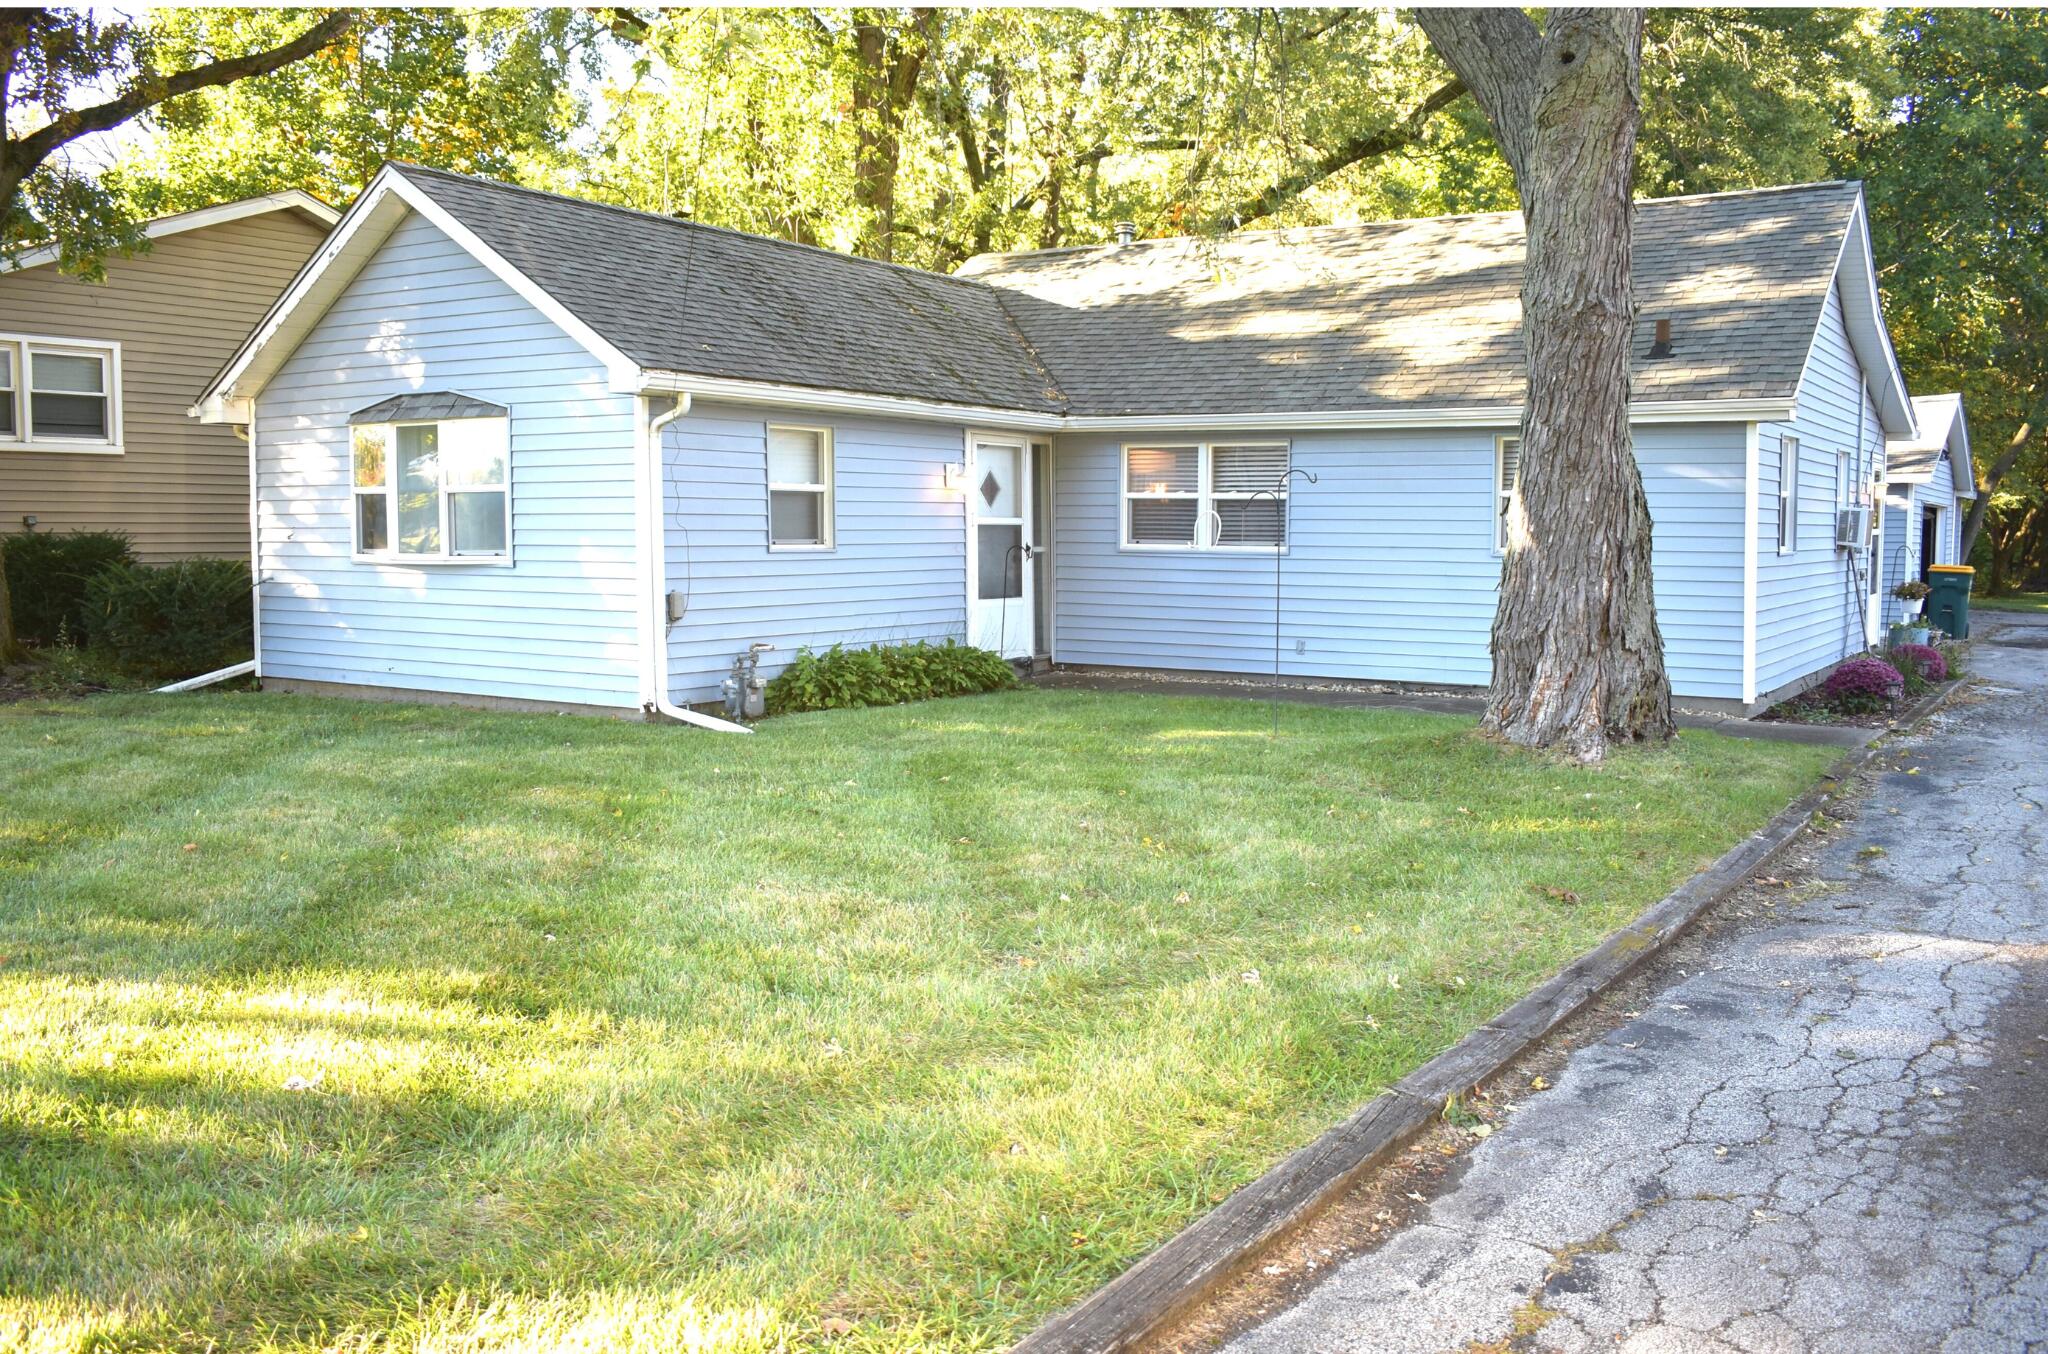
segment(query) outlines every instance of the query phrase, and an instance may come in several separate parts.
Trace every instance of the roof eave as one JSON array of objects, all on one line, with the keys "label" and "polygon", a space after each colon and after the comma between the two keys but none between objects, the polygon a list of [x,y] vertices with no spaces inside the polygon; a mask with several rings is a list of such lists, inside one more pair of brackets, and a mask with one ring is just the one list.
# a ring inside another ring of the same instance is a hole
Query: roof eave
[{"label": "roof eave", "polygon": [[[141,225],[143,238],[154,240],[281,210],[297,211],[329,229],[341,218],[342,213],[302,190],[292,189],[219,204],[155,219]],[[17,272],[58,262],[62,253],[55,245],[24,252],[7,266],[6,272]]]}]

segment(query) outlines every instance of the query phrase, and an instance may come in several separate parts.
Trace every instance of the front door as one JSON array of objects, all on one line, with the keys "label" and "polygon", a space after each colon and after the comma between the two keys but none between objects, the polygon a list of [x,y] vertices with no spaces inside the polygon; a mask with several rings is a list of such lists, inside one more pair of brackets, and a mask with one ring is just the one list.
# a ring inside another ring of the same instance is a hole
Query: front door
[{"label": "front door", "polygon": [[1032,447],[1028,439],[977,435],[971,441],[967,483],[968,529],[969,644],[1012,658],[1031,657],[1034,635],[1033,540],[1031,522]]},{"label": "front door", "polygon": [[1928,509],[1922,513],[1920,548],[1920,578],[1925,582],[1930,576],[1931,565],[1942,562],[1937,559],[1939,518],[1936,510]]}]

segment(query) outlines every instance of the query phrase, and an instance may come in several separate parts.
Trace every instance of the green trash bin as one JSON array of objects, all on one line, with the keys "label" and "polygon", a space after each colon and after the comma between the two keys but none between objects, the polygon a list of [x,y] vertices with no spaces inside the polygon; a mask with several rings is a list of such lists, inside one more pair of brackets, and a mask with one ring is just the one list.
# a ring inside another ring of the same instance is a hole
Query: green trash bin
[{"label": "green trash bin", "polygon": [[1969,600],[1975,571],[1970,566],[1937,564],[1929,567],[1928,577],[1931,593],[1927,600],[1926,615],[1932,625],[1957,639],[1969,638]]}]

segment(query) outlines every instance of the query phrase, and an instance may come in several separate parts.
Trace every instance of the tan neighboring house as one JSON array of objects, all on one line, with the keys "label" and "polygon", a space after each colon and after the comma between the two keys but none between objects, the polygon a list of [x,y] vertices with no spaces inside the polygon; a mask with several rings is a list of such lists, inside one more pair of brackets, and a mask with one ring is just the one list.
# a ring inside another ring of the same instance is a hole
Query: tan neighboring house
[{"label": "tan neighboring house", "polygon": [[130,534],[137,556],[148,563],[194,556],[248,556],[251,491],[248,448],[229,426],[199,424],[186,411],[323,241],[338,213],[304,192],[288,191],[164,217],[144,227],[152,246],[143,254],[107,259],[104,283],[90,283],[59,273],[54,250],[29,253],[0,275],[0,531],[120,530]]}]

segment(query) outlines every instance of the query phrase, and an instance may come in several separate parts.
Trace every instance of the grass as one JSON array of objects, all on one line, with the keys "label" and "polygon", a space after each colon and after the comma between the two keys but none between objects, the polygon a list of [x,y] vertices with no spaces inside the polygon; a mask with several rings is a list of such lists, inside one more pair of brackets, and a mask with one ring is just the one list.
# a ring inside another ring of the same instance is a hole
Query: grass
[{"label": "grass", "polygon": [[2018,593],[1972,595],[1970,605],[1973,610],[2037,613],[2048,613],[2048,592],[2022,592]]},{"label": "grass", "polygon": [[124,696],[0,707],[0,1349],[992,1349],[1091,1290],[1284,1154],[1489,1016],[1759,824],[1813,780],[1833,751],[1699,734],[1586,771],[1484,745],[1453,717],[1290,708],[1276,744],[1256,703],[1031,691],[899,708],[776,719],[746,740],[606,721],[241,695]]}]

